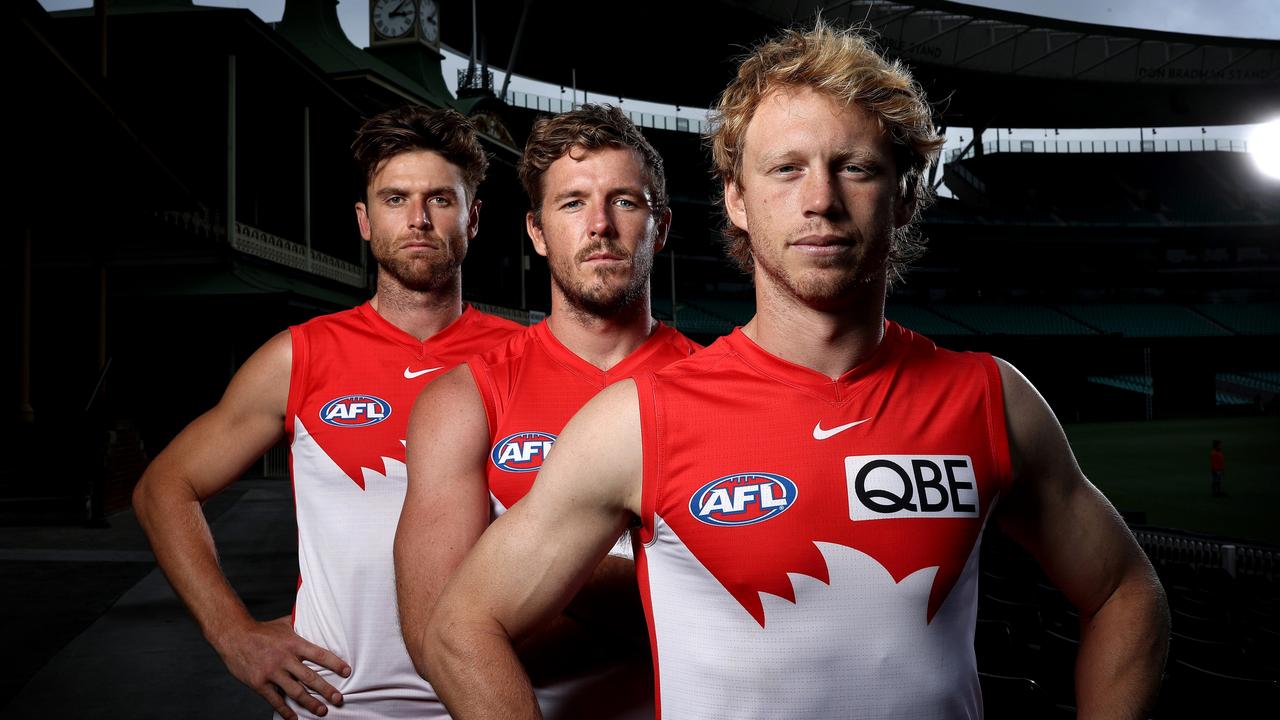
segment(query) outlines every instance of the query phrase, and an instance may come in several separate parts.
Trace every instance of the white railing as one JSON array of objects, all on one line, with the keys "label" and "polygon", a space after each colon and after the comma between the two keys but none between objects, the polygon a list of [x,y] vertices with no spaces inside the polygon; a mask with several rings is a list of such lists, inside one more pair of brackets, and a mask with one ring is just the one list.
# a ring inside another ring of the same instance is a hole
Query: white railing
[{"label": "white railing", "polygon": [[[1248,152],[1247,141],[1238,139],[1201,139],[1094,140],[1002,140],[983,143],[982,147],[985,154],[1008,152],[1043,153],[1131,153],[1216,151],[1225,152]],[[974,156],[974,146],[948,151],[946,163]]]},{"label": "white railing", "polygon": [[1133,532],[1139,544],[1150,558],[1156,562],[1200,568],[1220,569],[1232,577],[1244,575],[1275,577],[1280,568],[1280,550],[1273,547],[1245,544],[1193,535],[1176,531],[1151,528],[1135,528]]},{"label": "white railing", "polygon": [[[703,134],[706,125],[704,120],[624,110],[629,119],[636,125],[640,127]],[[581,105],[565,99],[509,90],[503,99],[508,105],[557,114],[568,112]]]},{"label": "white railing", "polygon": [[236,236],[231,243],[233,249],[276,263],[324,277],[356,287],[365,287],[366,281],[365,275],[359,266],[310,249],[304,246],[236,221]]}]

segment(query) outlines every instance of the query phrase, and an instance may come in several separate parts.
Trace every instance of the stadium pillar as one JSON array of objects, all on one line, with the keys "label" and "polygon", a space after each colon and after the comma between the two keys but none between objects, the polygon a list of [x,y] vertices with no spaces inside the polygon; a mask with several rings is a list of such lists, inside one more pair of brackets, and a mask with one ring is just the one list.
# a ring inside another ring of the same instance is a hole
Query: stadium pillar
[{"label": "stadium pillar", "polygon": [[31,291],[32,281],[32,229],[29,223],[24,228],[22,279],[22,291],[20,313],[19,386],[19,405],[18,412],[20,422],[30,425],[34,422],[34,411],[31,404],[31,345],[32,311]]},{"label": "stadium pillar", "polygon": [[986,128],[982,127],[974,127],[974,136],[972,144],[974,149],[974,157],[980,157],[984,155],[983,139],[982,138]]},{"label": "stadium pillar", "polygon": [[[929,187],[933,188],[936,190],[938,186],[935,182],[939,166],[943,163],[940,162],[934,162],[930,168],[928,182]],[[938,126],[937,131],[939,135],[945,137],[947,129],[946,125]]]}]

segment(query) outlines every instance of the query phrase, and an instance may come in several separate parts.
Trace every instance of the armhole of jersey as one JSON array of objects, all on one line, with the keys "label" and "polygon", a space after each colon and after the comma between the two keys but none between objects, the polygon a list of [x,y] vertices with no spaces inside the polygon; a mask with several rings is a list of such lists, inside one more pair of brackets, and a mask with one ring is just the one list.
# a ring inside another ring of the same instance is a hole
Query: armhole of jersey
[{"label": "armhole of jersey", "polygon": [[1008,489],[1013,483],[1009,444],[1003,395],[1003,385],[998,364],[990,354],[980,354],[986,377],[986,397],[990,444],[993,464],[1002,491]]},{"label": "armhole of jersey", "polygon": [[640,539],[642,544],[649,544],[654,538],[654,514],[658,491],[660,434],[655,381],[651,370],[634,376],[636,386],[641,424],[642,478],[642,490],[640,520]]},{"label": "armhole of jersey", "polygon": [[499,394],[490,368],[479,361],[479,356],[474,356],[465,363],[482,401],[491,442],[496,441]]},{"label": "armhole of jersey", "polygon": [[307,365],[307,354],[308,346],[306,333],[302,325],[289,327],[291,342],[291,366],[289,380],[288,396],[285,411],[284,427],[286,435],[291,445],[294,433],[294,420],[300,410],[305,384],[305,372]]}]

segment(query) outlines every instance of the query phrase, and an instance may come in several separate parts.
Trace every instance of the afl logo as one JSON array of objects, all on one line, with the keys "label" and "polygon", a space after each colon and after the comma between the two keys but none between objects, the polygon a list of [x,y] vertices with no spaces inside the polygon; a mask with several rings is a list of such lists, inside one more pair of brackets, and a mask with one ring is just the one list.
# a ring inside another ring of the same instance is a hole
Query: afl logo
[{"label": "afl logo", "polygon": [[719,478],[708,483],[695,492],[690,501],[689,508],[694,518],[707,524],[725,527],[755,524],[776,517],[794,504],[797,496],[797,487],[793,481],[783,476],[770,473],[742,473]]},{"label": "afl logo", "polygon": [[538,471],[558,436],[538,431],[524,431],[509,435],[496,443],[491,452],[491,460],[496,467],[504,471],[521,473]]},{"label": "afl logo", "polygon": [[331,400],[322,407],[319,414],[322,421],[335,427],[363,427],[379,423],[388,418],[392,411],[391,405],[381,398],[368,395],[348,395]]}]

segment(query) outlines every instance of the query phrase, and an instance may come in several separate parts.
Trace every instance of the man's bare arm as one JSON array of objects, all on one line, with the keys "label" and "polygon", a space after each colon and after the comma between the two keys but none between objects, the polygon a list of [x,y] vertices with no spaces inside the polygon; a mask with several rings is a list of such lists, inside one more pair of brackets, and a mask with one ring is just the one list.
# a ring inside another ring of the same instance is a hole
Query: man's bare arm
[{"label": "man's bare arm", "polygon": [[1014,479],[1013,489],[998,510],[1002,528],[1036,556],[1048,576],[1080,611],[1081,639],[1076,667],[1077,704],[1081,718],[1143,718],[1150,711],[1158,691],[1168,645],[1169,617],[1163,590],[1147,558],[1112,505],[1083,475],[1052,412],[1034,387],[1013,367],[999,360],[1004,393]]},{"label": "man's bare arm", "polygon": [[455,573],[441,595],[427,627],[425,641],[429,678],[454,718],[540,718],[530,682],[513,649],[513,642],[563,608],[587,579],[640,507],[642,458],[640,422],[634,383],[625,380],[608,388],[590,402],[565,427],[530,494],[489,528]]},{"label": "man's bare arm", "polygon": [[273,337],[249,359],[232,380],[218,405],[188,425],[148,467],[133,494],[133,508],[149,539],[162,570],[232,674],[260,694],[286,720],[297,717],[279,693],[283,692],[317,715],[324,715],[327,709],[307,688],[335,704],[342,703],[340,694],[301,661],[307,659],[346,676],[351,669],[335,655],[296,636],[286,618],[265,622],[254,621],[219,567],[213,539],[200,504],[227,487],[283,436],[283,418],[287,401],[292,353],[288,331]]},{"label": "man's bare arm", "polygon": [[468,367],[459,366],[426,387],[416,400],[407,431],[408,487],[395,538],[394,555],[399,618],[406,646],[419,674],[426,678],[423,639],[428,617],[448,578],[488,526],[490,512],[485,464],[488,451],[489,431],[483,403]]}]

